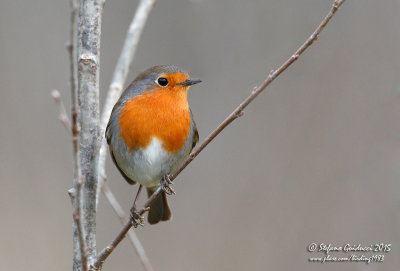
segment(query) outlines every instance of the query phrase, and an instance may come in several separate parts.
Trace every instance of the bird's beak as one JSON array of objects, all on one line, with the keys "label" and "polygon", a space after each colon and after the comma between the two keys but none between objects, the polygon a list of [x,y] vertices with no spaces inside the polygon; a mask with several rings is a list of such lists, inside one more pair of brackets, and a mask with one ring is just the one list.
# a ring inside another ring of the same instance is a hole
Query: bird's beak
[{"label": "bird's beak", "polygon": [[178,85],[189,86],[202,82],[200,79],[190,78],[185,81],[181,83],[176,84]]}]

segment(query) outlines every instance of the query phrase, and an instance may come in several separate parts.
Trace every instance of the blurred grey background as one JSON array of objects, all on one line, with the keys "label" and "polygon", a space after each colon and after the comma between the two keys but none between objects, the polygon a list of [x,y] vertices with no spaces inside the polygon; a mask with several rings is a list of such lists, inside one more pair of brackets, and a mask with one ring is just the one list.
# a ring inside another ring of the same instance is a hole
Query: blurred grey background
[{"label": "blurred grey background", "polygon": [[[349,0],[342,7],[314,45],[245,110],[245,114],[219,135],[178,178],[175,187],[178,194],[170,198],[174,216],[172,222],[139,228],[137,232],[156,270],[400,270],[400,232],[400,58],[400,1]],[[68,109],[70,104],[68,55],[64,47],[69,37],[70,18],[69,1],[0,1],[0,182],[0,270],[72,270],[71,205],[66,192],[72,185],[71,139],[57,119],[56,107],[50,95],[52,89],[59,89]],[[332,1],[310,0],[293,1],[159,0],[153,10],[143,33],[128,81],[132,80],[140,71],[157,64],[174,64],[189,70],[192,76],[201,78],[203,83],[192,88],[189,97],[202,140],[220,122],[263,80],[271,69],[275,69],[301,45],[328,12]],[[116,0],[106,2],[103,18],[101,60],[101,98],[103,102],[128,26],[138,1]],[[323,254],[306,252],[311,242],[337,245],[387,243],[392,244],[392,251],[386,254],[384,263],[309,263],[307,258]],[[119,232],[121,225],[103,196],[98,208],[98,249],[103,248]],[[104,270],[143,270],[128,240],[124,240],[105,264]],[[108,159],[107,170],[109,183],[125,210],[129,211],[136,188],[127,185]]]}]

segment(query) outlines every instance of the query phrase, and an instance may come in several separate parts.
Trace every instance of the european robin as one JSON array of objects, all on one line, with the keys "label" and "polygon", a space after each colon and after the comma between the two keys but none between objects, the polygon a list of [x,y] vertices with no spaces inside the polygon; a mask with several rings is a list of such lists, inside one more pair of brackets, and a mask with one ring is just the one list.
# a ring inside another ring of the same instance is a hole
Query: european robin
[{"label": "european robin", "polygon": [[168,204],[166,194],[174,193],[168,175],[177,168],[190,153],[198,141],[198,131],[188,104],[187,96],[189,87],[202,81],[198,79],[191,79],[185,71],[175,66],[155,66],[141,73],[125,90],[113,108],[106,130],[106,136],[112,159],[122,175],[129,184],[139,183],[140,185],[131,210],[131,217],[136,226],[143,223],[143,218],[137,213],[135,204],[142,187],[146,187],[149,197],[161,183],[163,191],[150,207],[148,218],[148,223],[153,224],[171,219],[172,214]]}]

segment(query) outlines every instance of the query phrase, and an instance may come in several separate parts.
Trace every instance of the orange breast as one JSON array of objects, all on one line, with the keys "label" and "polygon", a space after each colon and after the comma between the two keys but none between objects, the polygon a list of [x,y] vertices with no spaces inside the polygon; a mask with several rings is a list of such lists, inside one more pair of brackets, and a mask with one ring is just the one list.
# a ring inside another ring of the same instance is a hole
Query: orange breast
[{"label": "orange breast", "polygon": [[167,151],[172,153],[180,150],[184,145],[190,131],[190,117],[189,108],[187,100],[187,89],[183,89],[178,91],[172,91],[169,89],[160,89],[156,91],[146,92],[126,102],[122,109],[119,117],[120,131],[120,135],[131,151],[136,148],[145,148],[151,141],[152,137],[158,138],[163,144],[163,148]]}]

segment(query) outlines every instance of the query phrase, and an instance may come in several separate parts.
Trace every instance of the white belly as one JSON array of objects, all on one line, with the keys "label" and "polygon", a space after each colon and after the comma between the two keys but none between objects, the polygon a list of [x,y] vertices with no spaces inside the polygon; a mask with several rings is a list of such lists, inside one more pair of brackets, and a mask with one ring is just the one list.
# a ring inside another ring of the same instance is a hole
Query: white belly
[{"label": "white belly", "polygon": [[141,153],[135,152],[133,155],[133,161],[132,161],[134,168],[133,172],[134,174],[133,179],[139,181],[144,182],[143,185],[151,185],[152,182],[157,182],[161,179],[163,175],[168,173],[169,166],[168,165],[168,153],[163,150],[161,141],[154,137],[151,142]]},{"label": "white belly", "polygon": [[115,143],[119,144],[119,148],[123,152],[114,152],[115,157],[120,167],[129,178],[147,187],[155,186],[159,185],[161,179],[165,174],[169,174],[183,159],[187,154],[188,150],[174,154],[171,154],[165,151],[162,147],[162,142],[157,138],[153,136],[151,143],[146,148],[134,150],[130,152],[121,141]]}]

